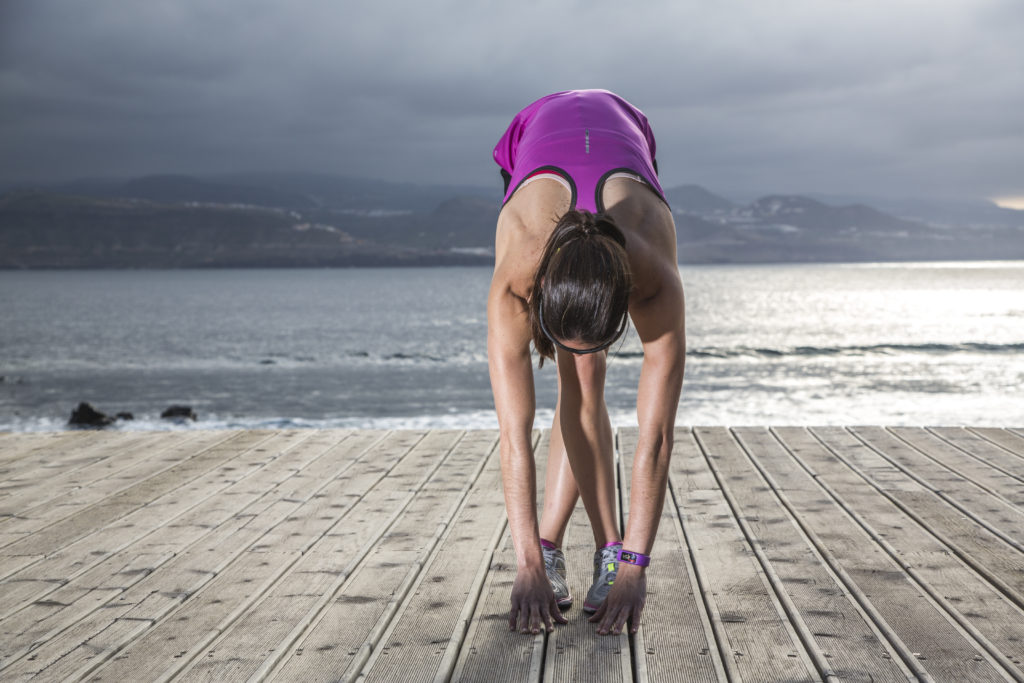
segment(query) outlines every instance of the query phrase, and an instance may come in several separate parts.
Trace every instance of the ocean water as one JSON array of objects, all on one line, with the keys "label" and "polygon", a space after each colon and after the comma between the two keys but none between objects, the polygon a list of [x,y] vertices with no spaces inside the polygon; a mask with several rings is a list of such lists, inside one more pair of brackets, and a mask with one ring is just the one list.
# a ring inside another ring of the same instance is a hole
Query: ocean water
[{"label": "ocean water", "polygon": [[[486,362],[486,298],[490,268],[368,269],[0,272],[0,431],[62,430],[74,406],[85,400],[104,412],[132,411],[137,420],[121,423],[119,429],[310,426],[379,427],[496,427]],[[1024,426],[1024,261],[832,265],[681,266],[687,301],[688,354],[686,380],[676,422],[681,425],[920,424]],[[606,395],[614,425],[636,424],[635,391],[643,356],[639,341],[631,330],[610,356]],[[555,369],[550,363],[535,373],[538,403],[536,427],[549,426],[555,402]],[[193,406],[200,421],[183,425],[160,420],[159,413],[173,403]]]}]

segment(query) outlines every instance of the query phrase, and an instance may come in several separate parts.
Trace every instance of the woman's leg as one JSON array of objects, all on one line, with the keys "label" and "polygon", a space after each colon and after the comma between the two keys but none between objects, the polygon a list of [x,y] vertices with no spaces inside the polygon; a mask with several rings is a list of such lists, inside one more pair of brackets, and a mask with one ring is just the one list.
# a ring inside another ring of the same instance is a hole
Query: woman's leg
[{"label": "woman's leg", "polygon": [[[621,539],[618,528],[614,468],[613,435],[604,398],[604,386],[606,370],[606,353],[576,355],[559,350],[557,355],[559,378],[559,398],[558,413],[559,433],[575,484],[591,522],[597,548]],[[550,485],[551,464],[549,462],[546,486]],[[549,492],[545,491],[545,512]],[[561,530],[569,518],[566,513]],[[564,484],[561,489],[564,503]]]},{"label": "woman's leg", "polygon": [[[542,512],[539,528],[541,538],[550,541],[561,547],[564,533],[578,497],[578,488],[567,457],[560,424],[560,409],[556,407],[549,443],[549,447]],[[561,401],[561,378],[558,382],[559,404]]]}]

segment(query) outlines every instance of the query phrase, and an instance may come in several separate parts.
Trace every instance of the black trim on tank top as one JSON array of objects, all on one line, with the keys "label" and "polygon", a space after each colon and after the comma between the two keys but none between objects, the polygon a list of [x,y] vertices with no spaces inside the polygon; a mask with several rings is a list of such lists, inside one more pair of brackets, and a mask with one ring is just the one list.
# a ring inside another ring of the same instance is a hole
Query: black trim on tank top
[{"label": "black trim on tank top", "polygon": [[[575,209],[577,198],[577,191],[576,184],[568,172],[559,167],[551,165],[545,165],[532,170],[523,177],[516,186],[512,193],[508,193],[507,186],[510,182],[511,174],[506,182],[506,195],[508,198],[502,203],[503,208],[519,189],[530,177],[543,172],[552,172],[562,177],[569,183],[571,191],[570,210]],[[502,168],[503,177],[506,172]]]},{"label": "black trim on tank top", "polygon": [[603,202],[603,189],[606,182],[610,176],[616,173],[628,173],[637,177],[641,180],[643,184],[647,187],[669,207],[667,200],[657,188],[652,185],[642,173],[634,169],[626,167],[619,167],[610,170],[604,173],[596,184],[595,193],[595,205],[599,213],[605,212],[606,208]]},{"label": "black trim on tank top", "polygon": [[503,196],[508,194],[508,190],[511,180],[511,174],[503,168],[499,170],[504,183]]}]

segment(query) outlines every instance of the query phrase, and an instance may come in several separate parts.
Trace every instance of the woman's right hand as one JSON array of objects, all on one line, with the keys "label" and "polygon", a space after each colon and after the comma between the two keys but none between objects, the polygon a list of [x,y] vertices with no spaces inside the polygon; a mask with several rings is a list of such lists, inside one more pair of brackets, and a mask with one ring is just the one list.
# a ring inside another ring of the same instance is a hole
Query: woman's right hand
[{"label": "woman's right hand", "polygon": [[522,568],[518,569],[511,593],[511,610],[509,622],[509,630],[518,630],[522,633],[539,634],[542,627],[549,632],[553,630],[553,623],[565,624],[567,621],[559,609],[550,583],[543,568],[537,569]]}]

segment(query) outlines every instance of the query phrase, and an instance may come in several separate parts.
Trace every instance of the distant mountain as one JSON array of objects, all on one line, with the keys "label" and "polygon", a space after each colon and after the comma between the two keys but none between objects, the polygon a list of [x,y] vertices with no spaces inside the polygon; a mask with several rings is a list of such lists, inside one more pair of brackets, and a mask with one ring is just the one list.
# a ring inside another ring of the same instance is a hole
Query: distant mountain
[{"label": "distant mountain", "polygon": [[427,212],[454,196],[470,196],[500,201],[500,180],[495,173],[493,187],[446,185],[422,185],[324,174],[302,173],[265,172],[225,174],[203,177],[175,174],[152,175],[128,180],[86,179],[52,184],[10,185],[9,190],[31,190],[106,199],[121,198],[143,199],[163,203],[196,203],[257,206],[288,209],[395,210]]},{"label": "distant mountain", "polygon": [[735,206],[732,202],[697,185],[690,184],[665,189],[665,196],[674,211],[701,214],[731,211]]},{"label": "distant mountain", "polygon": [[416,215],[339,215],[329,223],[292,210],[222,205],[164,204],[135,199],[101,199],[22,191],[0,196],[0,268],[131,268],[434,265],[487,264],[493,260],[487,252],[454,246],[459,240],[441,236],[414,244],[408,233],[438,236],[440,231]]},{"label": "distant mountain", "polygon": [[279,208],[311,208],[316,205],[308,196],[299,193],[252,185],[217,182],[184,175],[165,174],[147,176],[126,181],[93,181],[85,180],[63,183],[38,189],[64,194],[105,199],[140,199],[163,203],[193,203],[256,206]]},{"label": "distant mountain", "polygon": [[735,218],[748,218],[757,223],[765,225],[835,233],[857,232],[890,234],[902,231],[919,233],[930,232],[927,226],[922,223],[895,218],[870,207],[858,204],[835,207],[801,196],[772,195],[757,199],[749,206],[734,212]]},{"label": "distant mountain", "polygon": [[[732,205],[727,211],[719,204],[693,202],[689,206],[673,203],[679,244],[678,251],[680,261],[692,263],[718,262],[869,261],[902,260],[1024,258],[1024,226],[1000,225],[972,226],[968,229],[954,230],[920,221],[897,217],[860,203],[835,206],[807,197],[795,195],[770,195],[757,199],[745,206]],[[700,192],[690,191],[690,196],[701,196]]]},{"label": "distant mountain", "polygon": [[316,204],[309,196],[303,193],[253,185],[214,182],[181,175],[154,175],[128,181],[118,189],[119,196],[145,199],[161,203],[205,203],[302,209],[313,208]]},{"label": "distant mountain", "polygon": [[807,195],[826,203],[857,203],[870,205],[897,217],[926,223],[935,227],[954,228],[1014,227],[1024,228],[1024,211],[1002,208],[987,200],[899,198],[850,195],[834,195],[813,194]]},{"label": "distant mountain", "polygon": [[[195,267],[492,264],[494,228],[500,207],[500,189],[436,185],[426,186],[324,175],[264,173],[201,178],[160,174],[131,180],[87,180],[34,190],[14,190],[0,196],[0,268],[81,267]],[[741,206],[694,184],[666,190],[676,223],[679,259],[688,263],[725,263],[1024,258],[1024,223],[1016,220],[1024,212],[988,213],[1001,221],[956,227],[898,217],[863,203],[830,204],[817,198],[794,195],[768,195]]]},{"label": "distant mountain", "polygon": [[386,210],[431,211],[444,201],[456,196],[471,196],[500,201],[500,178],[495,172],[492,187],[398,183],[387,181],[325,174],[303,173],[263,172],[214,176],[214,180],[255,186],[304,195],[323,208],[362,210],[382,209]]}]

